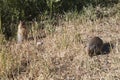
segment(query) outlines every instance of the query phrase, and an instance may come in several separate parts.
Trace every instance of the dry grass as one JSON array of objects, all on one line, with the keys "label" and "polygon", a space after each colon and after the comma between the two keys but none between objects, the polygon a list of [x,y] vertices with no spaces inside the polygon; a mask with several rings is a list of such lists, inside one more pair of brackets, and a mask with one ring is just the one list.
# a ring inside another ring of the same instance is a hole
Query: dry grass
[{"label": "dry grass", "polygon": [[[50,35],[47,35],[43,40],[43,45],[39,46],[39,47],[34,44],[34,41],[26,42],[22,44],[17,44],[14,42],[7,43],[6,45],[1,45],[0,48],[0,79],[3,80],[55,80],[119,80],[120,78],[120,17],[118,16],[112,16],[114,17],[105,18],[98,20],[93,21],[89,20],[90,19],[84,20],[79,18],[63,22],[62,23],[61,25],[57,26],[54,33]],[[109,54],[103,55],[94,56],[93,58],[90,58],[87,53],[86,48],[88,40],[95,36],[98,36],[103,39],[104,42],[109,42],[113,44],[114,46],[113,50],[111,47],[111,50]]]}]

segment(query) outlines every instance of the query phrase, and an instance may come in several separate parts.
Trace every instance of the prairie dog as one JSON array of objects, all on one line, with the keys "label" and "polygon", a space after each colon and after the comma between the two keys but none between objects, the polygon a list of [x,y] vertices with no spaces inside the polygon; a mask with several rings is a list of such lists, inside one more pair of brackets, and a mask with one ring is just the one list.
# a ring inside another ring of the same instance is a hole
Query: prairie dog
[{"label": "prairie dog", "polygon": [[103,41],[103,40],[98,37],[96,37],[92,38],[89,42],[88,47],[88,53],[90,57],[94,56],[95,54],[102,53]]},{"label": "prairie dog", "polygon": [[20,43],[27,39],[27,29],[24,22],[20,21],[19,25],[18,26],[17,38],[19,44]]}]

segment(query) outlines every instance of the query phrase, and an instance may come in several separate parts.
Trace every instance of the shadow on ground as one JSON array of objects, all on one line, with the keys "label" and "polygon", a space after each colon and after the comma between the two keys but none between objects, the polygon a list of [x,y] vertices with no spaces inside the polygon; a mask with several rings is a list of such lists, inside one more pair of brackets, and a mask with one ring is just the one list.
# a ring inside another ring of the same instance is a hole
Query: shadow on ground
[{"label": "shadow on ground", "polygon": [[112,48],[113,50],[114,46],[112,43],[107,43],[109,42],[103,44],[102,52],[103,56],[105,54],[109,54]]},{"label": "shadow on ground", "polygon": [[115,46],[111,43],[107,43],[109,42],[103,44],[102,53],[99,52],[95,54],[97,55],[95,56],[100,55],[105,55],[110,53],[111,49],[115,48],[113,47]]}]

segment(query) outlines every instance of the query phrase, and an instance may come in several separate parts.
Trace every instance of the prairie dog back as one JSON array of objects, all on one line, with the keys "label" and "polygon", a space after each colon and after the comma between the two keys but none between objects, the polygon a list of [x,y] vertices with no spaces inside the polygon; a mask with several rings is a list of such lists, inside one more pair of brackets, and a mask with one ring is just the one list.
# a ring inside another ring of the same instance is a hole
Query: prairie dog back
[{"label": "prairie dog back", "polygon": [[20,43],[27,39],[27,29],[24,22],[20,21],[19,25],[18,26],[17,39],[19,43]]},{"label": "prairie dog back", "polygon": [[88,53],[90,57],[91,57],[96,54],[99,53],[103,52],[102,51],[103,43],[102,39],[99,38],[99,37],[95,37],[93,38],[89,41],[88,48]]}]

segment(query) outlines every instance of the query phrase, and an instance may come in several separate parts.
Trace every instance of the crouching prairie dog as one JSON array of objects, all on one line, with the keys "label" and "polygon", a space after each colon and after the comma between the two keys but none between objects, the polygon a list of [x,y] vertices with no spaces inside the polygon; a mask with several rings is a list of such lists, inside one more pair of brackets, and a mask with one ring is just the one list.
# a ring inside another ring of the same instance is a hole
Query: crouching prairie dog
[{"label": "crouching prairie dog", "polygon": [[17,39],[18,43],[21,43],[25,40],[27,40],[27,33],[28,35],[27,29],[25,25],[25,22],[21,21],[20,20],[18,27],[17,35]]},{"label": "crouching prairie dog", "polygon": [[88,55],[91,57],[95,56],[93,55],[101,54],[102,53],[103,41],[103,40],[98,37],[93,37],[89,42],[87,49],[88,47]]}]

